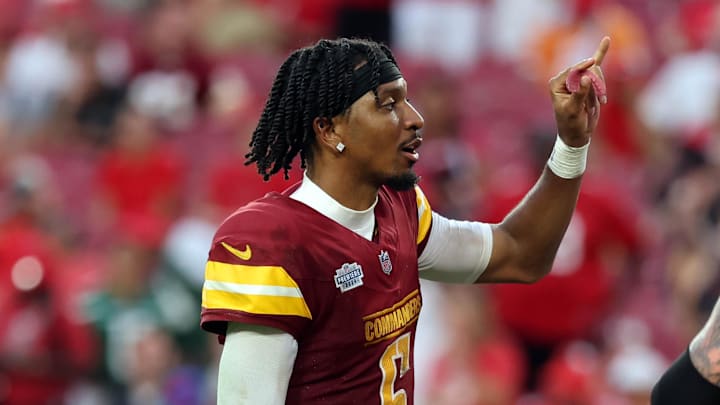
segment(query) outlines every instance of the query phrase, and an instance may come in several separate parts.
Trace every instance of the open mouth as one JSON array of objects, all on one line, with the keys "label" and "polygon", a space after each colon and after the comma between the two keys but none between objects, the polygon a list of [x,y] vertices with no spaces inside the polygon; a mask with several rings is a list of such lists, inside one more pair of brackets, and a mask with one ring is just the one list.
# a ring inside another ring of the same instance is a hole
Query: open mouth
[{"label": "open mouth", "polygon": [[401,149],[402,154],[410,161],[415,162],[419,159],[419,154],[416,150],[422,145],[422,139],[415,137],[412,141],[404,145]]},{"label": "open mouth", "polygon": [[419,153],[413,148],[403,148],[402,151],[403,155],[410,160],[414,162],[416,162],[419,158]]}]

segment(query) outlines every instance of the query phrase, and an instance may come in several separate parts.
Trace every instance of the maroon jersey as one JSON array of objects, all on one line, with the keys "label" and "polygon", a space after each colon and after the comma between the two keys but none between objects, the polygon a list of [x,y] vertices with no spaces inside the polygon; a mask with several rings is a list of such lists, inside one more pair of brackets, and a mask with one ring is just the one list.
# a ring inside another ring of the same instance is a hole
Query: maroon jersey
[{"label": "maroon jersey", "polygon": [[228,321],[270,326],[291,334],[298,341],[298,351],[287,394],[287,404],[311,403],[412,404],[414,383],[412,359],[416,325],[422,301],[419,287],[418,256],[430,229],[430,210],[421,190],[401,192],[381,187],[375,209],[376,231],[371,242],[300,202],[289,198],[295,186],[281,194],[272,193],[238,210],[221,225],[214,239],[206,269],[202,308],[201,323],[205,330],[224,335]]}]

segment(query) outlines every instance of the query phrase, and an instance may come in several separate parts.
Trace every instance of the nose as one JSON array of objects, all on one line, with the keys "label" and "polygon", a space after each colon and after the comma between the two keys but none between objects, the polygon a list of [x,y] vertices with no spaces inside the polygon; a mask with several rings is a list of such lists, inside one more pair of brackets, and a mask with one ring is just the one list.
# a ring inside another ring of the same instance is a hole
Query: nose
[{"label": "nose", "polygon": [[424,120],[422,116],[415,108],[411,103],[407,102],[408,111],[406,115],[405,126],[408,129],[416,131],[420,129],[424,126]]}]

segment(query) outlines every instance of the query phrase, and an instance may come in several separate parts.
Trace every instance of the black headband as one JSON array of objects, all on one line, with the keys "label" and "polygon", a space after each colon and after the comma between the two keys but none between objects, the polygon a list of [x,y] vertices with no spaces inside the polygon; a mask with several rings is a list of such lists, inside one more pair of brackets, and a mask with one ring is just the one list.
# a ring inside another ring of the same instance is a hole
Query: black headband
[{"label": "black headband", "polygon": [[352,90],[347,105],[343,107],[343,111],[351,105],[368,91],[375,90],[377,86],[386,83],[402,78],[402,74],[396,64],[388,58],[384,57],[378,61],[380,74],[378,84],[373,87],[372,80],[372,70],[369,62],[354,70],[352,78],[353,82]]}]

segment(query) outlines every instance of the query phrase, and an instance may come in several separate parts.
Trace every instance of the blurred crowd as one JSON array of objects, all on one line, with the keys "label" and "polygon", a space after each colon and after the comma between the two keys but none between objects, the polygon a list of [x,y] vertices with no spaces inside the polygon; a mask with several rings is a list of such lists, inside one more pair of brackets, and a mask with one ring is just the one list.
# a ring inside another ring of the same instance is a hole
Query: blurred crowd
[{"label": "blurred crowd", "polygon": [[200,293],[204,266],[213,232],[222,219],[242,204],[300,179],[299,165],[287,181],[280,174],[267,183],[243,162],[250,137],[277,68],[291,50],[324,37],[349,36],[370,37],[390,44],[408,81],[410,98],[425,117],[424,143],[417,169],[434,210],[453,218],[499,221],[532,185],[551,150],[556,135],[546,81],[563,67],[591,55],[603,35],[611,35],[612,45],[604,66],[610,102],[603,108],[577,208],[550,275],[534,285],[448,286],[423,281],[424,306],[419,323],[414,363],[418,404],[498,405],[646,405],[654,382],[700,327],[720,292],[720,185],[720,129],[720,4],[712,0],[371,0],[0,0],[0,404],[213,405],[217,362],[221,347],[215,338],[199,330]]}]

